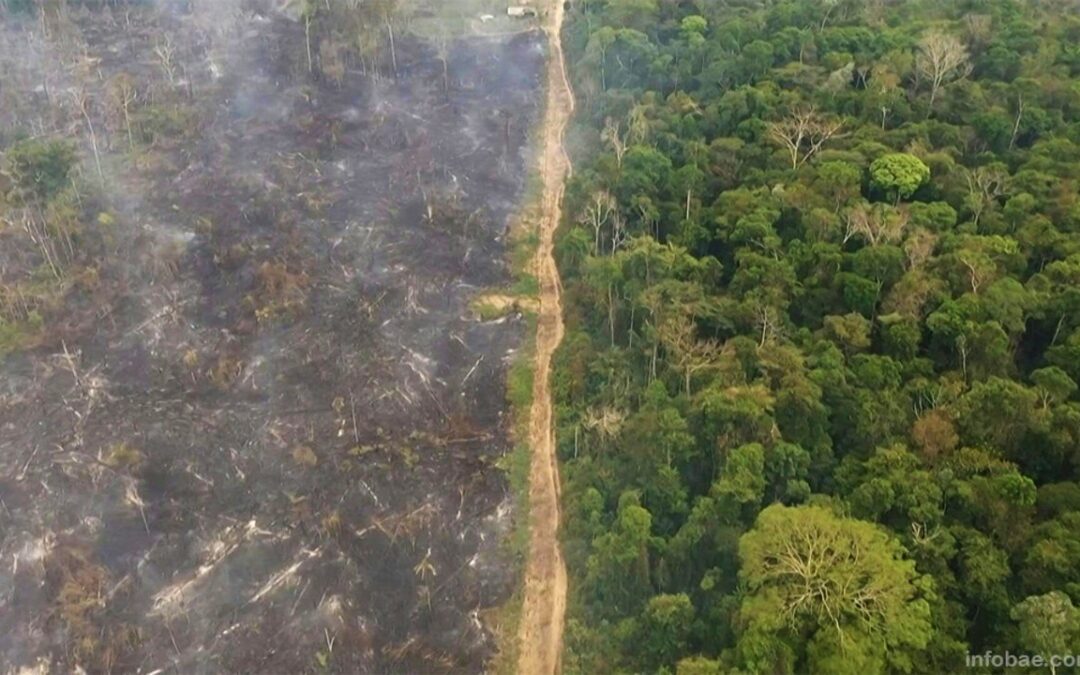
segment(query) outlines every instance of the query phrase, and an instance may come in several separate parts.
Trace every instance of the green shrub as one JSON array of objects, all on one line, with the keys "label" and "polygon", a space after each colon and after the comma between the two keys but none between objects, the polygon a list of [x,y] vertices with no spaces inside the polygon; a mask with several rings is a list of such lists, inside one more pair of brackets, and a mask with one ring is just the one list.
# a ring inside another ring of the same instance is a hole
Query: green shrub
[{"label": "green shrub", "polygon": [[47,201],[69,185],[71,172],[77,161],[77,157],[74,146],[67,141],[53,140],[30,139],[16,143],[6,151],[6,168],[14,182],[15,191],[21,199],[34,198]]}]

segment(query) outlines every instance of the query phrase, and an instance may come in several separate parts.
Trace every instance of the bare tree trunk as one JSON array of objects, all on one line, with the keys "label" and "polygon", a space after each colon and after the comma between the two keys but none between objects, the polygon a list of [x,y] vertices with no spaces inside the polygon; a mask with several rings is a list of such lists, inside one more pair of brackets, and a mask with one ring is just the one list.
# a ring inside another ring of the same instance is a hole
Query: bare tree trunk
[{"label": "bare tree trunk", "polygon": [[309,74],[314,73],[313,64],[313,59],[311,43],[311,35],[310,31],[311,23],[311,18],[309,14],[305,14],[305,33],[306,51]]},{"label": "bare tree trunk", "polygon": [[23,214],[23,225],[26,232],[37,246],[51,272],[58,281],[62,278],[62,272],[57,251],[43,224],[39,223],[31,213],[27,212]]},{"label": "bare tree trunk", "polygon": [[650,376],[649,381],[651,382],[656,379],[656,375],[658,358],[658,343],[654,341],[650,362]]},{"label": "bare tree trunk", "polygon": [[1012,132],[1008,149],[1011,150],[1014,148],[1017,138],[1024,110],[1024,103],[1022,95],[1018,95],[1018,107],[1017,114]]},{"label": "bare tree trunk", "polygon": [[398,77],[398,64],[396,56],[396,48],[393,27],[388,14],[384,14],[384,22],[387,30],[390,49],[391,53],[393,72],[395,79]]},{"label": "bare tree trunk", "polygon": [[84,94],[75,94],[75,101],[87,125],[89,133],[97,171],[102,182],[104,184],[104,176],[100,158],[100,153],[95,130],[90,116],[88,110],[88,104]]},{"label": "bare tree trunk", "polygon": [[506,112],[504,120],[504,155],[509,155],[511,150],[511,126],[512,118],[509,112]]},{"label": "bare tree trunk", "polygon": [[819,28],[819,32],[823,31],[827,25],[831,15],[836,6],[836,4],[829,6],[825,14],[820,23]]},{"label": "bare tree trunk", "polygon": [[127,106],[125,105],[123,110],[124,114],[127,136],[129,143],[129,150],[134,151],[133,135],[129,111]]},{"label": "bare tree trunk", "polygon": [[100,154],[95,131],[92,123],[87,114],[87,123],[93,152],[94,156],[96,169],[103,184],[105,180],[101,163]]},{"label": "bare tree trunk", "polygon": [[608,300],[609,328],[611,345],[615,346],[615,328],[614,324],[615,318],[614,297],[613,292],[613,284],[608,284]]},{"label": "bare tree trunk", "polygon": [[1063,326],[1066,316],[1062,315],[1057,323],[1055,331],[1052,339],[1050,345],[1051,347],[1056,344]]},{"label": "bare tree trunk", "polygon": [[966,338],[965,340],[962,335],[957,341],[957,347],[961,357],[962,372],[964,377],[964,380],[967,381],[968,377],[967,361],[968,353]]}]

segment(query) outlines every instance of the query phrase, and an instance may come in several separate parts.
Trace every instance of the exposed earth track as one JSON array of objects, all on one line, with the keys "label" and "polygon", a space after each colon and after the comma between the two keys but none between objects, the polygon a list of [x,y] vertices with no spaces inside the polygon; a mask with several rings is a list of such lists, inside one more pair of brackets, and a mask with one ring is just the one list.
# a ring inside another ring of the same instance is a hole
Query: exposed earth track
[{"label": "exposed earth track", "polygon": [[554,235],[560,221],[566,179],[572,174],[572,167],[564,145],[565,131],[574,110],[574,97],[566,72],[561,36],[564,8],[562,0],[552,0],[545,27],[549,41],[547,101],[542,133],[541,172],[543,187],[536,270],[540,285],[540,308],[536,341],[535,374],[529,434],[532,451],[529,488],[530,510],[530,547],[526,571],[524,605],[519,634],[520,645],[518,673],[526,675],[555,673],[559,671],[566,601],[567,574],[559,543],[560,501],[559,476],[553,427],[550,382],[552,356],[564,335],[559,273],[554,258]]}]

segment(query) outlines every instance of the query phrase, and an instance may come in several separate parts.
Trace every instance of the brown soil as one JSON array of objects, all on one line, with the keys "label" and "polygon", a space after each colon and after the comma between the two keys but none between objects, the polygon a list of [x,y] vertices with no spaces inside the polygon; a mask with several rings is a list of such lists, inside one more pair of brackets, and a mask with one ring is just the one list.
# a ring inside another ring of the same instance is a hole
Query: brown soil
[{"label": "brown soil", "polygon": [[519,632],[520,646],[518,673],[525,675],[554,673],[559,671],[566,600],[567,576],[558,538],[560,515],[560,488],[552,419],[550,376],[552,356],[564,334],[559,273],[553,255],[554,235],[560,221],[565,181],[572,169],[563,142],[565,131],[574,109],[573,93],[566,72],[561,36],[564,8],[562,0],[553,0],[546,27],[550,47],[547,104],[543,127],[542,173],[543,189],[540,237],[536,266],[540,287],[540,308],[536,346],[536,365],[530,427],[530,440],[533,451],[530,472],[530,553],[526,571],[524,608]]}]

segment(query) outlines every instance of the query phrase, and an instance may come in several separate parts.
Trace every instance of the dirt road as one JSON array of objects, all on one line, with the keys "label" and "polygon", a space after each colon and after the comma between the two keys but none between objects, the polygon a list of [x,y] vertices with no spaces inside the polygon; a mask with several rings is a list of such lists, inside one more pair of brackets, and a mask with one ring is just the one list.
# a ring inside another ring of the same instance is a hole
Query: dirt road
[{"label": "dirt road", "polygon": [[550,376],[552,356],[564,334],[560,280],[553,253],[553,238],[560,219],[565,181],[572,170],[563,142],[566,128],[574,109],[573,93],[566,72],[561,36],[564,8],[562,0],[553,0],[547,16],[547,32],[550,46],[547,101],[543,130],[542,168],[543,196],[539,245],[536,264],[540,287],[540,310],[536,348],[536,364],[530,430],[532,453],[530,473],[530,553],[526,571],[524,609],[519,633],[520,645],[518,671],[520,675],[549,675],[559,671],[566,600],[567,577],[558,538],[560,515],[560,487],[553,427]]}]

